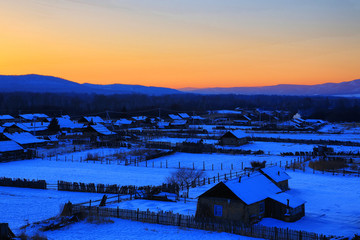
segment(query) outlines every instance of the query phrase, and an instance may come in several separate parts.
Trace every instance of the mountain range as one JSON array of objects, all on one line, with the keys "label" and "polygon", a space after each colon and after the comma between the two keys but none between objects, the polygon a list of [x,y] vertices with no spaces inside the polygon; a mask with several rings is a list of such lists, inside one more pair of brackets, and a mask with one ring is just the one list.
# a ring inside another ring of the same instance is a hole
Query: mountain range
[{"label": "mountain range", "polygon": [[157,95],[176,94],[181,92],[174,89],[158,87],[149,87],[138,85],[113,84],[107,85],[101,85],[85,83],[81,84],[60,78],[49,76],[31,74],[29,75],[0,75],[0,92],[34,92],[43,93],[47,92],[52,93],[92,93],[109,95],[112,94],[134,94]]},{"label": "mountain range", "polygon": [[60,78],[49,76],[32,74],[28,75],[0,75],[0,92],[37,92],[42,93],[46,92],[53,93],[92,93],[109,95],[110,94],[134,94],[157,95],[179,94],[183,93],[206,94],[249,94],[275,95],[330,96],[337,96],[360,97],[360,79],[346,82],[336,83],[329,83],[314,85],[294,85],[284,84],[271,86],[257,87],[244,87],[222,88],[191,88],[175,89],[159,87],[150,87],[139,85],[113,84],[107,85],[90,84],[88,83],[81,84]]}]

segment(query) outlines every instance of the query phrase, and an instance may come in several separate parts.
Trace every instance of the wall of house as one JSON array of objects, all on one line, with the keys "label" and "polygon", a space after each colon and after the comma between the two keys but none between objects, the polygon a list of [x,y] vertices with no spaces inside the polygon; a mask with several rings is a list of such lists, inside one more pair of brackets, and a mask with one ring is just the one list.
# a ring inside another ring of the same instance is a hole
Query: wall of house
[{"label": "wall of house", "polygon": [[280,189],[284,191],[289,190],[288,181],[289,180],[285,180],[277,183],[276,184]]},{"label": "wall of house", "polygon": [[[220,221],[237,221],[241,222],[245,224],[250,224],[256,222],[265,216],[265,205],[264,201],[259,202],[251,205],[247,205],[240,200],[228,199],[224,198],[206,197],[200,197],[198,200],[196,215],[197,218],[209,218],[216,219]],[[222,212],[221,216],[214,216],[215,210],[215,205],[222,206]],[[260,213],[260,207],[262,203],[264,212]]]}]

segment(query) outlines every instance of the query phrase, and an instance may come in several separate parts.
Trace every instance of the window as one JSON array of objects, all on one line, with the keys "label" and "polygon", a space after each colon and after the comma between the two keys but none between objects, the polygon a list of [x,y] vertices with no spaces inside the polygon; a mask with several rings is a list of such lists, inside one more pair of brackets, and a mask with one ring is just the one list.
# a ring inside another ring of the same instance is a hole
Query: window
[{"label": "window", "polygon": [[265,203],[263,202],[262,201],[259,205],[259,212],[260,214],[264,214],[265,210]]},{"label": "window", "polygon": [[214,216],[220,216],[221,217],[222,216],[222,212],[223,208],[221,205],[214,205]]}]

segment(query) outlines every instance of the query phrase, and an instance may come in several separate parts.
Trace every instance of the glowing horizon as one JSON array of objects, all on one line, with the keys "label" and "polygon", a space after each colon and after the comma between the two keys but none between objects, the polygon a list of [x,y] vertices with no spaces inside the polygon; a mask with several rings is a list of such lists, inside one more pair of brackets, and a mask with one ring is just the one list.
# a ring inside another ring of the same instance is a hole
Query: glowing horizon
[{"label": "glowing horizon", "polygon": [[49,75],[80,83],[107,84],[119,83],[124,84],[180,88],[267,86],[281,84],[295,84],[310,85],[331,82],[343,82],[360,78],[359,68],[360,56],[360,2],[353,0],[322,0],[316,1],[256,0],[252,1],[238,0],[217,1],[213,0],[199,0],[195,2],[188,0],[163,1],[159,0],[118,1],[102,0],[16,0],[0,2],[0,6],[2,34],[0,38],[0,74],[13,75],[32,74]]}]

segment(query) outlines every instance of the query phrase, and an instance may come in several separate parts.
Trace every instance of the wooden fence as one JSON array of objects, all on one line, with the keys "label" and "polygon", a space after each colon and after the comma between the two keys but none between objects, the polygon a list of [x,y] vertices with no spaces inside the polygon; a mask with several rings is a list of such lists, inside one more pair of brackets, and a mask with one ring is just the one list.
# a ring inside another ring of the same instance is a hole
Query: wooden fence
[{"label": "wooden fence", "polygon": [[152,223],[190,228],[212,231],[223,232],[245,236],[268,239],[281,240],[321,240],[330,239],[325,236],[320,234],[302,231],[272,227],[268,227],[260,225],[253,225],[247,226],[237,222],[216,222],[210,219],[197,219],[193,216],[177,214],[170,212],[164,212],[162,211],[156,212],[133,210],[114,208],[106,208],[93,206],[73,205],[73,213],[77,213],[81,212],[89,216],[93,216],[112,217],[148,223]]},{"label": "wooden fence", "polygon": [[305,144],[324,145],[333,145],[352,146],[360,146],[360,142],[345,141],[331,140],[324,140],[304,139],[289,139],[283,138],[263,137],[250,137],[251,141],[271,142],[279,142],[296,143]]},{"label": "wooden fence", "polygon": [[15,179],[3,177],[1,178],[0,179],[0,186],[17,187],[27,188],[42,189],[47,189],[47,185],[45,180],[35,180],[21,179],[19,178]]}]

